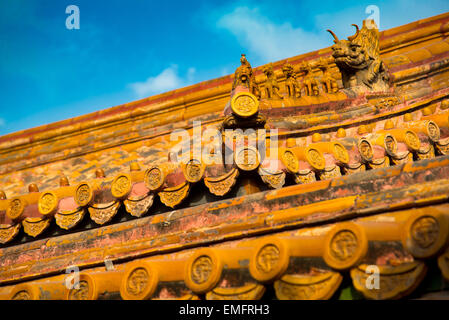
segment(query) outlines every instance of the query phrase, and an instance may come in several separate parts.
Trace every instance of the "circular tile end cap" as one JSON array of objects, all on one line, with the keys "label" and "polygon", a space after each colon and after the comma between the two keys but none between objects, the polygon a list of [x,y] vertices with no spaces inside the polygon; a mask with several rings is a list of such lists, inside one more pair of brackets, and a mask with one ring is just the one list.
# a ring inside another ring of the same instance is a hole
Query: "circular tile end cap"
[{"label": "circular tile end cap", "polygon": [[123,276],[120,288],[120,293],[121,297],[125,300],[146,300],[151,298],[155,291],[157,287],[159,280],[159,274],[157,268],[153,267],[150,263],[142,261],[137,261],[131,263],[127,266]]},{"label": "circular tile end cap", "polygon": [[437,254],[447,242],[448,236],[448,221],[446,216],[439,212],[430,211],[426,212],[418,212],[412,215],[405,223],[402,234],[402,243],[405,249],[411,253],[415,258],[428,258]]},{"label": "circular tile end cap", "polygon": [[186,264],[185,275],[184,277],[187,288],[188,287],[194,292],[199,294],[208,292],[216,286],[221,277],[223,267],[223,263],[216,251],[210,248],[201,248],[193,253]]},{"label": "circular tile end cap", "polygon": [[348,269],[360,263],[367,253],[368,247],[368,242],[364,229],[354,223],[349,222],[335,225],[329,232],[326,237],[324,250],[323,254],[323,258],[327,265],[334,269],[341,270]]},{"label": "circular tile end cap", "polygon": [[249,270],[252,277],[258,281],[263,282],[271,282],[281,277],[288,267],[290,255],[287,244],[279,238],[269,238],[261,241],[255,249],[250,261]]},{"label": "circular tile end cap", "polygon": [[[67,292],[66,300],[97,300],[98,296],[97,287],[94,279],[88,274],[83,273],[79,275],[78,283],[70,283],[65,283],[66,286],[72,286]],[[66,281],[68,282],[69,278],[66,278]],[[74,278],[75,282],[78,279]],[[70,274],[66,275],[69,276]]]},{"label": "circular tile end cap", "polygon": [[16,220],[16,219],[20,218],[24,211],[26,206],[26,204],[24,200],[18,197],[17,197],[10,200],[6,211],[7,216],[12,220]]},{"label": "circular tile end cap", "polygon": [[238,116],[242,118],[246,118],[250,117],[254,115],[258,112],[259,108],[259,102],[256,96],[248,92],[241,92],[233,96],[231,100],[231,108],[233,113]]},{"label": "circular tile end cap", "polygon": [[43,192],[40,196],[38,202],[38,209],[41,214],[45,216],[55,213],[59,203],[59,200],[57,196],[54,192]]},{"label": "circular tile end cap", "polygon": [[75,190],[75,202],[81,207],[87,206],[92,200],[93,198],[93,189],[91,185],[89,183],[85,182],[80,182],[77,186]]},{"label": "circular tile end cap", "polygon": [[121,199],[125,198],[130,192],[132,187],[132,180],[130,175],[122,173],[122,174],[117,175],[114,179],[111,184],[111,191],[112,195],[116,198]]}]

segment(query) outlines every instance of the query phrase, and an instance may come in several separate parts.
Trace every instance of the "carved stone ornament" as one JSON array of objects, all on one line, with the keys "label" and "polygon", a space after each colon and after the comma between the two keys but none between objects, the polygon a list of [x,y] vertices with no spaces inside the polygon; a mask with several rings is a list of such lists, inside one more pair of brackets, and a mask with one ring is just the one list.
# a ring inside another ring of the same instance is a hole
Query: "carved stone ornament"
[{"label": "carved stone ornament", "polygon": [[346,149],[342,144],[335,142],[333,144],[333,152],[334,156],[338,162],[345,164],[347,164],[349,161],[349,155]]},{"label": "carved stone ornament", "polygon": [[[373,150],[373,156],[374,154],[374,148],[379,147],[385,150],[386,153],[390,156],[394,156],[397,152],[398,147],[396,138],[392,134],[384,132],[377,133],[367,134],[362,133],[363,135],[360,141],[364,140],[372,146]],[[366,161],[371,164],[371,163],[380,165],[384,162],[378,158],[367,161],[369,160],[362,158]],[[362,150],[358,149],[363,158]],[[364,127],[365,126],[360,126],[359,129]]]},{"label": "carved stone ornament", "polygon": [[144,178],[144,181],[147,188],[152,191],[156,191],[160,189],[162,186],[165,180],[165,174],[164,170],[160,167],[156,166],[153,166],[146,170]]},{"label": "carved stone ornament", "polygon": [[25,290],[24,290],[17,292],[12,298],[12,300],[32,300],[32,298],[29,292]]},{"label": "carved stone ornament", "polygon": [[44,230],[48,228],[50,224],[50,219],[44,218],[30,218],[23,219],[22,223],[25,233],[33,237],[35,237],[41,234]]},{"label": "carved stone ornament", "polygon": [[0,225],[0,243],[4,244],[10,241],[17,235],[20,230],[20,228],[21,224],[19,222],[18,224],[12,225],[3,225],[5,224]]},{"label": "carved stone ornament", "polygon": [[13,220],[17,219],[21,216],[24,211],[26,205],[24,200],[20,198],[15,198],[11,199],[7,208],[6,213],[9,218]]},{"label": "carved stone ornament", "polygon": [[409,163],[413,162],[413,153],[412,153],[408,151],[400,154],[397,154],[391,157],[391,164],[394,165],[398,165],[402,164]]},{"label": "carved stone ornament", "polygon": [[271,62],[263,68],[263,73],[265,74],[266,78],[266,79],[263,85],[264,87],[265,94],[265,98],[270,99],[280,99],[282,98],[279,93],[280,88],[275,74],[273,70],[273,66]]},{"label": "carved stone ornament", "polygon": [[324,157],[318,149],[312,148],[307,148],[306,153],[306,158],[308,162],[314,169],[319,170],[323,170],[325,167],[325,161]]},{"label": "carved stone ornament", "polygon": [[315,96],[319,95],[318,81],[316,79],[313,73],[312,67],[310,63],[305,61],[299,66],[299,71],[303,73],[302,88],[303,86],[304,91],[307,96]]},{"label": "carved stone ornament", "polygon": [[274,283],[277,298],[280,300],[326,300],[331,298],[340,285],[343,278],[338,272],[326,272],[318,275],[307,275],[299,274],[301,275],[291,274],[285,275]]},{"label": "carved stone ornament", "polygon": [[207,187],[211,193],[218,196],[222,196],[229,192],[236,182],[239,172],[235,167],[227,173],[221,176],[217,177],[208,177],[204,178],[204,182]]},{"label": "carved stone ornament", "polygon": [[334,44],[332,47],[333,53],[332,55],[335,60],[335,62],[341,73],[344,88],[350,88],[359,87],[373,91],[385,91],[389,89],[389,75],[386,66],[380,58],[379,45],[379,32],[373,20],[365,20],[361,31],[357,25],[353,24],[357,32],[346,40],[339,40],[337,36],[330,30],[328,30],[334,38]]},{"label": "carved stone ornament", "polygon": [[311,183],[317,181],[315,172],[311,170],[300,170],[299,172],[294,175],[294,179],[297,184],[304,184]]},{"label": "carved stone ornament", "polygon": [[408,130],[407,130],[405,134],[404,140],[408,148],[412,150],[413,151],[418,151],[420,147],[420,141],[416,133],[412,131]]},{"label": "carved stone ornament", "polygon": [[159,281],[159,274],[157,269],[151,266],[150,262],[140,261],[135,261],[128,265],[125,271],[122,282],[120,288],[120,293],[122,298],[126,300],[146,300],[151,298],[155,292]]},{"label": "carved stone ornament", "polygon": [[329,94],[336,93],[338,90],[338,85],[336,80],[333,76],[329,69],[329,62],[320,57],[318,67],[322,72],[323,74],[320,80],[320,81],[325,92]]},{"label": "carved stone ornament", "polygon": [[282,70],[286,79],[285,82],[285,88],[286,96],[289,98],[297,98],[301,96],[301,88],[296,78],[295,72],[293,67],[291,64],[287,63],[283,66]]},{"label": "carved stone ornament", "polygon": [[14,286],[12,290],[10,292],[9,299],[12,300],[40,300],[40,292],[39,288],[28,283],[22,283]]},{"label": "carved stone ornament", "polygon": [[400,104],[400,100],[398,97],[392,96],[394,97],[390,97],[379,99],[381,100],[376,101],[375,108],[376,108],[378,112],[384,112],[385,110],[389,110],[394,106]]},{"label": "carved stone ornament", "polygon": [[323,255],[325,262],[331,267],[335,269],[342,270],[347,269],[359,263],[366,254],[368,246],[368,242],[363,229],[356,224],[348,222],[335,225],[328,234],[327,237],[325,248]]},{"label": "carved stone ornament", "polygon": [[394,136],[387,134],[389,135],[385,135],[384,142],[384,147],[386,151],[390,156],[394,156],[396,154],[397,150],[397,142]]},{"label": "carved stone ornament", "polygon": [[43,215],[47,215],[51,214],[55,212],[57,208],[59,200],[55,193],[51,192],[43,192],[39,198],[38,203],[38,208],[39,212]]},{"label": "carved stone ornament", "polygon": [[163,203],[167,206],[173,208],[177,205],[179,204],[188,196],[190,188],[190,184],[187,182],[186,182],[174,187],[164,189],[158,193],[161,201]]},{"label": "carved stone ornament", "polygon": [[357,164],[349,164],[343,168],[345,175],[351,174],[354,173],[361,172],[366,170],[366,168],[365,164],[359,163],[355,163]]},{"label": "carved stone ornament", "polygon": [[100,225],[104,224],[110,221],[115,215],[118,211],[118,209],[120,206],[120,202],[118,201],[115,201],[104,204],[95,204],[95,206],[92,206],[88,207],[89,215],[90,213],[90,218],[96,223]]},{"label": "carved stone ornament", "polygon": [[368,166],[372,169],[382,168],[389,167],[390,165],[390,158],[387,156],[377,159],[373,159],[370,163],[369,161]]},{"label": "carved stone ornament", "polygon": [[57,212],[55,215],[55,219],[56,223],[59,227],[63,229],[68,230],[76,226],[83,218],[85,214],[86,210],[85,208],[81,208],[73,211],[67,212]]},{"label": "carved stone ornament", "polygon": [[379,279],[378,288],[376,289],[372,270],[367,272],[369,265],[361,265],[351,270],[351,275],[353,282],[355,288],[363,294],[366,298],[379,300],[390,299],[397,299],[405,296],[412,292],[420,283],[425,276],[426,268],[425,263],[414,261],[416,262],[407,263],[397,266],[377,266],[379,271]]},{"label": "carved stone ornament", "polygon": [[411,227],[411,236],[414,242],[419,246],[423,248],[427,248],[431,246],[438,239],[439,231],[439,225],[437,220],[431,216],[426,217],[421,217],[414,222]]},{"label": "carved stone ornament", "polygon": [[212,259],[208,256],[202,256],[197,258],[194,262],[192,266],[191,273],[191,278],[194,283],[198,284],[202,284],[206,282],[209,278],[212,271],[213,267]]},{"label": "carved stone ornament", "polygon": [[147,213],[150,207],[152,206],[154,198],[154,194],[150,193],[148,194],[138,198],[129,198],[125,200],[124,201],[125,207],[127,212],[136,217],[140,217]]},{"label": "carved stone ornament", "polygon": [[249,146],[245,146],[247,147],[242,147],[237,150],[236,151],[234,155],[235,155],[234,161],[238,168],[245,171],[251,171],[257,169],[260,163],[260,155],[258,151],[255,147]]},{"label": "carved stone ornament", "polygon": [[260,98],[260,90],[255,80],[255,76],[253,72],[252,68],[250,64],[246,58],[245,54],[242,54],[240,60],[241,64],[236,70],[234,74],[234,79],[232,87],[232,91],[233,90],[240,86],[248,89],[250,93]]},{"label": "carved stone ornament", "polygon": [[89,284],[86,280],[82,280],[78,282],[79,288],[75,287],[69,290],[68,299],[69,300],[90,300],[89,297],[89,290],[93,290],[89,288]]},{"label": "carved stone ornament", "polygon": [[429,144],[426,147],[422,146],[418,152],[416,152],[416,157],[417,155],[418,160],[430,159],[435,158],[435,148],[433,145]]},{"label": "carved stone ornament", "polygon": [[92,200],[93,198],[93,191],[91,186],[87,183],[81,183],[76,187],[75,196],[75,202],[81,207],[87,206]]},{"label": "carved stone ornament", "polygon": [[127,292],[132,295],[137,296],[141,295],[144,291],[148,285],[149,277],[148,272],[143,268],[138,268],[132,271],[132,272],[126,280],[126,284]]},{"label": "carved stone ornament", "polygon": [[428,137],[434,142],[438,142],[439,141],[441,132],[440,129],[436,123],[432,121],[428,121],[426,126],[427,132]]},{"label": "carved stone ornament", "polygon": [[212,290],[206,294],[206,299],[209,300],[259,300],[263,295],[265,291],[265,286],[255,283],[250,283],[240,287],[217,287]]},{"label": "carved stone ornament", "polygon": [[288,172],[293,174],[298,173],[299,169],[299,161],[293,151],[289,149],[287,149],[282,152],[281,153],[281,160]]},{"label": "carved stone ornament", "polygon": [[241,92],[234,95],[231,100],[231,108],[233,113],[237,116],[243,118],[248,118],[255,115],[259,109],[259,102],[257,98],[253,94],[246,92]]},{"label": "carved stone ornament", "polygon": [[267,282],[275,280],[283,274],[287,268],[289,263],[289,257],[286,245],[282,240],[275,238],[267,238],[260,243],[256,248],[250,260],[249,270],[253,278],[261,282]]},{"label": "carved stone ornament", "polygon": [[363,161],[368,162],[372,161],[374,153],[373,152],[373,148],[371,144],[368,140],[364,139],[360,139],[358,143],[358,149]]},{"label": "carved stone ornament", "polygon": [[286,175],[285,172],[281,171],[271,172],[266,170],[261,167],[259,167],[258,172],[262,179],[262,181],[272,188],[277,189],[282,188],[285,183],[285,179]]},{"label": "carved stone ornament", "polygon": [[204,293],[213,289],[217,284],[221,277],[223,265],[217,254],[211,248],[203,248],[196,251],[189,259],[187,263],[185,281],[186,285],[195,293]]},{"label": "carved stone ornament", "polygon": [[114,178],[112,182],[111,187],[111,192],[114,197],[119,199],[123,199],[125,197],[130,193],[132,186],[132,181],[130,175],[126,174],[121,174]]},{"label": "carved stone ornament", "polygon": [[188,182],[193,183],[199,182],[203,177],[205,169],[205,165],[201,163],[202,162],[196,159],[190,159],[186,164],[182,165],[182,168],[184,176]]},{"label": "carved stone ornament", "polygon": [[419,211],[408,219],[403,229],[402,240],[404,246],[411,254],[417,258],[427,258],[437,254],[447,241],[448,237],[448,222],[445,216],[434,210],[430,209],[424,213]]},{"label": "carved stone ornament", "polygon": [[438,149],[438,153],[444,155],[449,155],[449,139],[441,139],[435,144],[437,151]]},{"label": "carved stone ornament", "polygon": [[341,171],[339,166],[335,165],[334,166],[325,168],[325,169],[319,172],[319,176],[320,180],[327,180],[339,177],[341,176]]},{"label": "carved stone ornament", "polygon": [[[413,132],[424,135],[433,142],[437,142],[440,140],[441,132],[440,127],[434,121],[430,120],[408,121],[403,120],[406,121],[401,125],[404,127],[413,130]],[[411,117],[410,113],[406,114]]]},{"label": "carved stone ornament", "polygon": [[274,245],[270,244],[263,247],[258,254],[256,260],[256,268],[260,271],[266,273],[270,272],[273,268],[278,262],[280,253],[278,248]]}]

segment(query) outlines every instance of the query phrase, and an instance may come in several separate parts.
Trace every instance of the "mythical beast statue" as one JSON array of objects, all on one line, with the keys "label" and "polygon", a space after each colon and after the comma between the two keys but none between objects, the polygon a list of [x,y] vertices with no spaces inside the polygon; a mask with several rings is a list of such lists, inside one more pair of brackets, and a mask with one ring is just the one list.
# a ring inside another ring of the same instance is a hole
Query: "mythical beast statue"
[{"label": "mythical beast statue", "polygon": [[282,98],[280,94],[279,93],[280,88],[278,82],[277,83],[277,78],[274,72],[272,63],[270,63],[263,68],[263,72],[266,76],[266,81],[265,79],[264,85],[265,97],[268,99],[280,99]]},{"label": "mythical beast statue", "polygon": [[386,66],[380,58],[379,49],[379,32],[373,20],[365,20],[361,31],[357,25],[353,24],[356,29],[356,33],[345,40],[339,40],[335,33],[330,30],[326,30],[331,33],[334,38],[334,45],[331,47],[333,51],[332,55],[338,68],[341,72],[343,85],[345,89],[359,89],[373,91],[386,91],[390,88],[388,71]]},{"label": "mythical beast statue", "polygon": [[285,83],[285,92],[287,93],[287,97],[295,98],[300,97],[301,97],[301,88],[296,77],[296,74],[294,68],[291,64],[287,63],[283,66],[282,70],[285,77],[286,78]]},{"label": "mythical beast statue", "polygon": [[260,98],[261,95],[260,90],[256,82],[254,73],[251,66],[247,59],[245,54],[242,54],[240,59],[241,65],[236,69],[234,77],[234,81],[232,86],[232,90],[236,89],[239,86],[245,87],[253,94],[257,97]]},{"label": "mythical beast statue", "polygon": [[[259,113],[259,100],[261,97],[261,92],[255,78],[251,65],[246,58],[246,54],[242,54],[240,60],[241,65],[236,70],[234,74],[234,81],[232,85],[231,98],[224,108],[223,113],[225,117],[222,124],[221,129],[234,128],[263,128],[266,123],[265,117]],[[270,75],[266,74],[271,82],[271,88],[273,92],[279,88],[271,67]]]}]

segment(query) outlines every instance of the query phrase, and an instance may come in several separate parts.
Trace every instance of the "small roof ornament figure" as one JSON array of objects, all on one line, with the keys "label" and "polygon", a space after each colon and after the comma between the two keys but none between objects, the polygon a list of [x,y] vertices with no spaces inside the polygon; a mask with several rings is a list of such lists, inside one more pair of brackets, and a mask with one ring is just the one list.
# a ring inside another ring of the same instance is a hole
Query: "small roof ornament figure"
[{"label": "small roof ornament figure", "polygon": [[241,54],[240,60],[241,64],[236,70],[234,76],[234,81],[232,87],[232,91],[231,95],[235,94],[242,91],[248,91],[253,94],[260,99],[260,91],[256,82],[254,74],[251,66],[247,59],[245,54]]}]

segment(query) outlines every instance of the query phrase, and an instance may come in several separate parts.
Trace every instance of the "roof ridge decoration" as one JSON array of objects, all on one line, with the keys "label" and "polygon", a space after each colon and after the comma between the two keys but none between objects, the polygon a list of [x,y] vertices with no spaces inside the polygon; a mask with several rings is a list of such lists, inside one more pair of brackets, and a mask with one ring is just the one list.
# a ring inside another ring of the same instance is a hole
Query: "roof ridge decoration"
[{"label": "roof ridge decoration", "polygon": [[[313,106],[321,105],[318,110],[334,112],[344,108],[361,104],[360,99],[365,99],[367,104],[375,106],[375,113],[388,111],[401,103],[401,98],[397,96],[389,73],[385,64],[380,57],[379,44],[379,32],[373,20],[364,20],[361,30],[356,24],[356,33],[345,40],[340,40],[332,31],[328,30],[334,37],[334,44],[331,48],[332,52],[331,57],[320,55],[316,58],[304,59],[294,67],[287,60],[281,68],[282,75],[277,75],[272,63],[265,65],[261,71],[265,76],[263,80],[257,83],[253,70],[244,53],[240,60],[241,64],[235,71],[231,94],[231,100],[225,107],[223,113],[225,119],[222,124],[224,128],[268,128],[267,116],[276,114],[275,109],[290,107],[301,107],[311,115],[315,114]],[[278,83],[278,76],[283,76],[284,84],[282,88]],[[339,106],[335,106],[332,102],[340,102]]]},{"label": "roof ridge decoration", "polygon": [[234,74],[234,81],[232,87],[233,92],[239,87],[243,87],[247,89],[250,93],[260,98],[260,91],[259,87],[256,82],[255,78],[255,74],[253,72],[251,65],[246,58],[246,54],[241,54],[240,60],[241,64],[236,70]]},{"label": "roof ridge decoration", "polygon": [[[222,124],[222,129],[233,128],[252,128],[256,127],[263,128],[266,122],[265,117],[259,114],[259,100],[261,97],[261,90],[256,82],[254,73],[250,64],[246,58],[246,54],[242,54],[240,61],[241,65],[235,70],[233,83],[231,93],[231,99],[226,105],[224,109],[225,118]],[[272,98],[276,98],[280,97],[275,89],[278,87],[273,71],[268,67],[265,71],[270,78],[269,85],[266,89],[266,95]]]},{"label": "roof ridge decoration", "polygon": [[[199,97],[188,95],[197,89],[205,93],[207,97],[219,100],[232,84],[232,76],[226,76],[185,88],[176,90],[156,96],[125,104],[79,117],[15,133],[2,137],[1,148],[3,152],[29,154],[23,150],[37,146],[38,142],[46,144],[52,148],[45,148],[46,152],[41,148],[37,148],[40,154],[52,155],[51,162],[62,159],[60,154],[55,152],[64,148],[68,140],[60,141],[69,134],[73,134],[77,132],[90,133],[99,137],[96,133],[101,132],[103,125],[109,123],[120,124],[136,117],[143,121],[152,115],[153,111],[181,105],[187,100],[183,110],[193,107],[196,115],[198,108],[190,105],[192,101],[198,102]],[[446,44],[444,38],[449,30],[448,13],[439,15],[380,32],[380,47],[383,59],[390,68],[394,82],[399,86],[425,74],[440,72],[447,67],[447,63],[434,63],[430,61],[425,62],[430,69],[416,68],[416,57],[423,62],[430,52],[433,60],[441,60],[448,53],[440,51]],[[295,65],[305,59],[313,59],[317,57],[328,57],[331,53],[330,47],[289,58],[291,64]],[[9,166],[8,172],[36,166],[50,161],[50,157],[40,157],[39,161],[20,161],[13,166]],[[413,48],[418,44],[419,52],[413,52],[411,57],[403,52],[404,48]],[[10,163],[17,157],[4,157],[1,168],[3,173],[5,167],[4,162]],[[424,47],[430,40],[435,41],[438,37],[442,40],[428,48]],[[283,61],[274,62],[275,74]],[[177,99],[179,92],[184,97],[185,92],[189,98]],[[394,59],[390,56],[393,52],[398,52]],[[408,63],[406,70],[400,70]],[[95,150],[102,143],[96,143]],[[337,69],[332,63],[331,70]],[[341,87],[341,81],[338,77],[338,81]],[[132,141],[132,134],[128,141]],[[256,77],[260,77],[256,71]],[[208,85],[212,84],[212,88]]]},{"label": "roof ridge decoration", "polygon": [[337,36],[331,30],[327,30],[334,38],[334,44],[332,47],[335,62],[341,73],[344,88],[348,89],[357,90],[386,91],[390,88],[390,77],[385,63],[380,59],[379,44],[379,32],[374,20],[364,20],[362,30],[356,24],[352,24],[356,29],[356,33],[345,40],[339,40]]},{"label": "roof ridge decoration", "polygon": [[[281,147],[271,146],[270,142],[275,136],[256,139],[256,145],[252,147],[249,143],[254,137],[239,134],[230,139],[225,138],[220,147],[230,149],[232,156],[232,166],[227,165],[224,158],[222,163],[207,165],[200,159],[195,159],[191,153],[187,163],[178,163],[173,161],[153,166],[143,171],[137,163],[131,163],[129,173],[119,173],[114,177],[106,178],[102,169],[96,170],[94,180],[82,182],[75,186],[68,185],[68,179],[63,176],[60,180],[61,188],[40,193],[36,185],[30,185],[30,194],[16,197],[9,200],[0,200],[0,215],[2,222],[0,229],[0,241],[5,244],[16,237],[22,224],[26,233],[34,237],[40,235],[47,229],[54,218],[57,225],[64,229],[71,229],[79,223],[88,211],[92,220],[101,225],[108,223],[115,215],[123,203],[126,212],[139,218],[148,212],[157,193],[166,206],[175,208],[188,196],[191,185],[203,181],[212,194],[222,196],[228,193],[235,184],[240,173],[248,171],[257,172],[269,188],[281,188],[290,176],[296,184],[312,183],[318,180],[326,180],[366,170],[386,167],[447,154],[449,149],[449,116],[446,99],[440,103],[440,108],[434,112],[426,107],[421,110],[421,117],[401,116],[380,121],[374,130],[371,125],[362,125],[357,128],[347,128],[353,132],[348,137],[345,129],[340,128],[331,137],[315,132],[306,145],[298,145],[298,141],[294,138],[281,141]],[[256,119],[258,110],[257,106],[251,119]],[[236,114],[232,114],[238,122],[242,120]],[[241,91],[241,96],[251,93]],[[257,120],[251,123],[257,126]],[[247,140],[246,144],[238,143]],[[247,121],[244,125],[252,124]],[[273,169],[273,163],[277,169]]]}]

